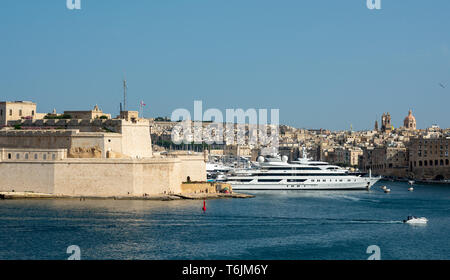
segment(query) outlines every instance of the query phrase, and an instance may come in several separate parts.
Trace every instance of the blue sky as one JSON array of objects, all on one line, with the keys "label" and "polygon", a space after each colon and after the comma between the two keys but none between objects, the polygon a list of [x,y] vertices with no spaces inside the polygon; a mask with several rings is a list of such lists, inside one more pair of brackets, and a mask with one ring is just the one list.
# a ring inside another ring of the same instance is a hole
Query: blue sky
[{"label": "blue sky", "polygon": [[298,127],[310,128],[347,129],[352,125],[355,130],[370,129],[383,112],[391,112],[394,126],[400,126],[409,109],[413,109],[420,129],[436,123],[443,127],[450,127],[449,109],[450,99],[450,0],[382,0],[382,10],[368,10],[364,0],[162,0],[81,0],[82,9],[77,11],[66,9],[66,0],[3,0],[0,9],[0,100],[30,100],[38,102],[38,112],[89,109],[97,104],[106,112],[117,114],[122,97],[122,80],[125,72],[128,81],[129,109],[137,109],[141,99],[147,104],[145,117],[169,116],[175,108],[186,108],[193,111],[194,100],[203,100],[203,108],[244,108],[280,108],[280,122]]}]

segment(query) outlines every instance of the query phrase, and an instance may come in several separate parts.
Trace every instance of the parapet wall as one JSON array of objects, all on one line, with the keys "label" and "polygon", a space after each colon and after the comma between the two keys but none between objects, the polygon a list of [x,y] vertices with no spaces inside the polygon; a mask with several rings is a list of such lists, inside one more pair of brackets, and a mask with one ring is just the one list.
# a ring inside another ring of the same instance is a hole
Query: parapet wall
[{"label": "parapet wall", "polygon": [[134,121],[130,121],[119,119],[28,119],[30,120],[24,119],[22,120],[8,121],[8,126],[14,126],[18,125],[23,127],[34,128],[48,128],[73,129],[77,129],[83,132],[99,132],[107,130],[111,130],[113,132],[120,132],[121,126],[126,125],[137,125],[141,124],[149,127],[149,121],[145,119],[139,119]]}]

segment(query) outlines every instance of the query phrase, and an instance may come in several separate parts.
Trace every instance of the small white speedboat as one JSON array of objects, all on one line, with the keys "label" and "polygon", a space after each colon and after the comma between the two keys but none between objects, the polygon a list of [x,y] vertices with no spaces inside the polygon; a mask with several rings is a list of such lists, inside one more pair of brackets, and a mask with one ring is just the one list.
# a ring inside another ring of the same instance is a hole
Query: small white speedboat
[{"label": "small white speedboat", "polygon": [[418,218],[414,216],[408,216],[406,220],[402,221],[405,223],[412,224],[426,224],[428,221],[429,220],[424,217]]},{"label": "small white speedboat", "polygon": [[411,187],[408,189],[410,192],[414,191],[414,189],[415,188]]}]

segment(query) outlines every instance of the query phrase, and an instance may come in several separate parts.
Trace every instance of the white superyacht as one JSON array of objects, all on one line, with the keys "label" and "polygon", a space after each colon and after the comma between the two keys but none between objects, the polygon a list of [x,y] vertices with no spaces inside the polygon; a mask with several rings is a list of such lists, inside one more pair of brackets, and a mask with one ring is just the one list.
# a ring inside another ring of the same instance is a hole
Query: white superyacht
[{"label": "white superyacht", "polygon": [[313,161],[307,158],[305,151],[302,159],[288,163],[286,157],[281,158],[275,157],[260,157],[258,160],[259,164],[259,168],[236,171],[234,174],[227,176],[227,183],[231,184],[233,190],[368,190],[381,178],[377,177],[372,177],[369,171],[369,176],[365,177],[357,174],[351,174],[345,169],[325,162],[317,161]]}]

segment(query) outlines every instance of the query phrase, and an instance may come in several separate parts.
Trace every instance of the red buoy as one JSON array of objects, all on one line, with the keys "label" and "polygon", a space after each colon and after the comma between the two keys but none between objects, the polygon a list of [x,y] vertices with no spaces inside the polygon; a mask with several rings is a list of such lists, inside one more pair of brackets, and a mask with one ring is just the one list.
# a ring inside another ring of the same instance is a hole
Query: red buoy
[{"label": "red buoy", "polygon": [[202,210],[205,212],[206,210],[206,202],[204,199],[204,202]]}]

